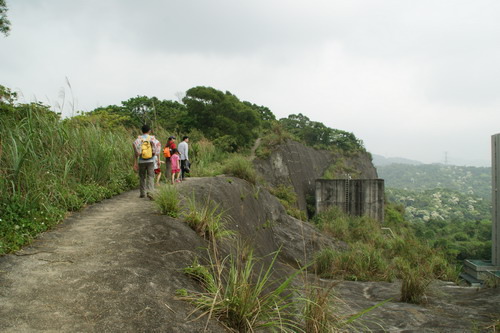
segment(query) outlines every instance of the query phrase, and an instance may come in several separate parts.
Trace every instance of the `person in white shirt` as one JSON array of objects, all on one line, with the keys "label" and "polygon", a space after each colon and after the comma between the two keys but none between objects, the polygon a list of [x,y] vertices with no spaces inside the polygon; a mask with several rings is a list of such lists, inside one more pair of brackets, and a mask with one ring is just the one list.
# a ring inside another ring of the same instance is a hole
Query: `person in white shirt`
[{"label": "person in white shirt", "polygon": [[179,152],[180,156],[181,168],[181,174],[180,179],[185,181],[185,177],[186,169],[189,168],[189,155],[188,157],[189,145],[188,147],[189,138],[188,136],[184,136],[181,143],[179,143],[178,148],[177,148]]}]

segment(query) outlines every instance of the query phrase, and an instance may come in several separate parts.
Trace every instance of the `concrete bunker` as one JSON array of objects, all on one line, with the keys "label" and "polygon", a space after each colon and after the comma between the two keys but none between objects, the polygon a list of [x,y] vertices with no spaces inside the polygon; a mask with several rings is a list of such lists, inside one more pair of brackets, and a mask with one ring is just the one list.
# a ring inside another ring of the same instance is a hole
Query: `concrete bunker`
[{"label": "concrete bunker", "polygon": [[366,215],[381,222],[384,221],[384,179],[337,179],[331,180],[323,179],[319,179],[315,181],[316,213],[320,213],[329,207],[333,206],[337,206],[345,212],[351,215],[360,216]]}]

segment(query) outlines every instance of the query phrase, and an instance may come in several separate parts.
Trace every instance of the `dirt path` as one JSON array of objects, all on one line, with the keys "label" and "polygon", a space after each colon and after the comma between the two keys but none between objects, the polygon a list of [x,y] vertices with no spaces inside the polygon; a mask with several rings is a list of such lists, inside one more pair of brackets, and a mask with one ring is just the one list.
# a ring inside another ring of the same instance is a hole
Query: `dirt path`
[{"label": "dirt path", "polygon": [[[0,257],[0,332],[201,332],[205,325],[205,321],[190,322],[187,318],[193,308],[188,303],[174,299],[177,288],[198,288],[195,284],[182,273],[182,268],[192,260],[195,251],[205,245],[193,231],[180,221],[156,214],[150,201],[138,198],[138,191],[131,191],[90,207],[68,218],[54,230],[41,235],[32,245],[17,253]],[[223,328],[211,322],[207,332],[223,332]]]},{"label": "dirt path", "polygon": [[254,144],[251,149],[251,153],[250,160],[251,160],[255,159],[256,155],[256,151],[259,146],[261,142],[261,137],[257,138]]}]

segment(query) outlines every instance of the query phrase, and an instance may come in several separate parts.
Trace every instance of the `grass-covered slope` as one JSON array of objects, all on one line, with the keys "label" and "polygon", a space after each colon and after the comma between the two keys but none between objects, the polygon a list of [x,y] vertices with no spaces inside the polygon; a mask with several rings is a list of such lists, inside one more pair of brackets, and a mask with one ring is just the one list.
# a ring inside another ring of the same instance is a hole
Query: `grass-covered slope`
[{"label": "grass-covered slope", "polygon": [[15,250],[49,227],[62,219],[68,211],[78,210],[85,205],[96,202],[136,186],[137,181],[131,167],[131,150],[130,135],[123,129],[106,130],[91,124],[81,125],[71,121],[61,121],[57,115],[40,104],[25,104],[15,105],[7,103],[0,103],[0,136],[0,254]]}]

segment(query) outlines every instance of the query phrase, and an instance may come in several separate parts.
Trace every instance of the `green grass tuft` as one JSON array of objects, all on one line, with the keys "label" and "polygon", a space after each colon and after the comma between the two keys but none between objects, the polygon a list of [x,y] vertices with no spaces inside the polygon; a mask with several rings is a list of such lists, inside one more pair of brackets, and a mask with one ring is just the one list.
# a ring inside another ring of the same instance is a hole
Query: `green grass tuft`
[{"label": "green grass tuft", "polygon": [[175,186],[167,184],[160,186],[157,190],[154,195],[154,202],[161,214],[170,216],[175,218],[179,216],[180,208],[179,192]]},{"label": "green grass tuft", "polygon": [[298,332],[302,331],[296,321],[290,316],[289,312],[294,304],[292,298],[294,293],[291,287],[291,282],[300,270],[279,282],[271,279],[272,272],[278,253],[276,253],[268,267],[257,271],[256,266],[256,260],[251,251],[242,255],[231,255],[227,257],[219,264],[211,263],[207,268],[188,268],[185,273],[201,282],[204,287],[204,292],[189,292],[180,298],[195,304],[206,316],[214,317],[223,322],[229,327],[239,332],[253,332],[260,329],[278,330],[282,332]]},{"label": "green grass tuft", "polygon": [[246,180],[254,185],[256,182],[257,176],[252,164],[251,161],[240,155],[234,155],[227,160],[226,160],[222,170],[224,174],[232,175],[233,176]]},{"label": "green grass tuft", "polygon": [[188,225],[201,236],[209,240],[232,237],[233,233],[232,231],[226,229],[226,225],[229,221],[230,217],[220,210],[220,205],[207,198],[205,202],[201,204],[195,200],[194,196],[189,199],[187,212],[184,213],[184,218]]}]

